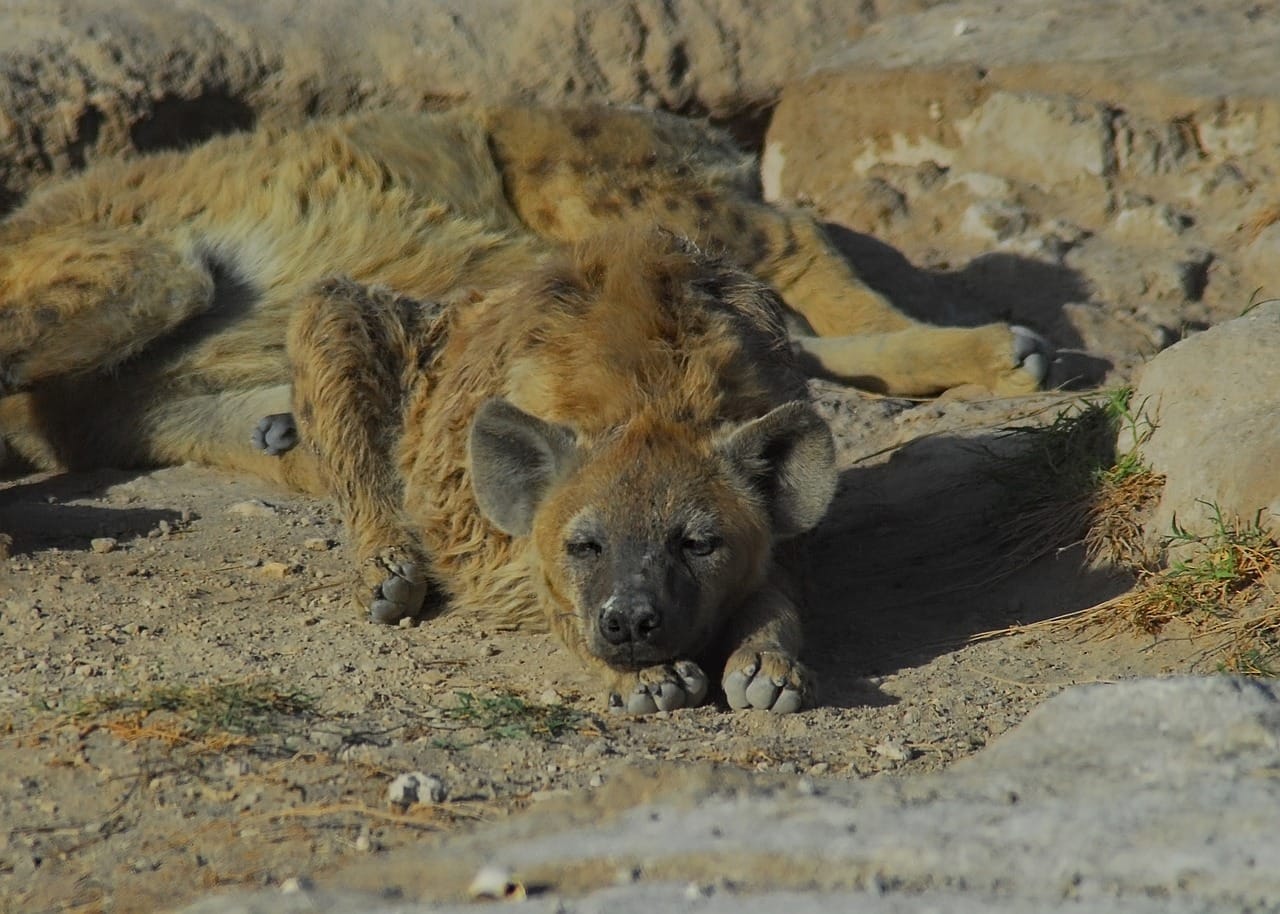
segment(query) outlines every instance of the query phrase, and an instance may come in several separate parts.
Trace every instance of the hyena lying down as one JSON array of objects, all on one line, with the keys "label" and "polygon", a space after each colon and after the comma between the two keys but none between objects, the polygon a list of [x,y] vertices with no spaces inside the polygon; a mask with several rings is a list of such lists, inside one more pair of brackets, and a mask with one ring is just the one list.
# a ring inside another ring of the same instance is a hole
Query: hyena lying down
[{"label": "hyena lying down", "polygon": [[760,202],[752,162],[719,133],[685,120],[635,111],[499,108],[430,115],[382,115],[219,139],[195,150],[103,165],[36,194],[0,228],[0,436],[36,467],[146,466],[199,460],[339,500],[359,566],[358,599],[382,623],[447,607],[509,622],[542,621],[603,677],[611,706],[640,713],[701,703],[713,668],[730,707],[796,711],[813,701],[812,679],[798,660],[801,613],[776,546],[819,522],[836,486],[830,432],[806,404],[802,368],[889,393],[920,396],[974,383],[998,392],[1032,391],[1044,378],[1048,356],[1037,336],[1005,325],[941,329],[912,322],[857,279],[809,216]]}]

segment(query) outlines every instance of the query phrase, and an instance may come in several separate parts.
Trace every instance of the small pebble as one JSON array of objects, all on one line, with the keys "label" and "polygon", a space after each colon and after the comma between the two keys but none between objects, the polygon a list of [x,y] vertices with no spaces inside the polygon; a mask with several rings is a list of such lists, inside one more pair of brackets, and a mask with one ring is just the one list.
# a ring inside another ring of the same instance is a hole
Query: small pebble
[{"label": "small pebble", "polygon": [[896,741],[884,741],[875,746],[873,750],[875,753],[887,759],[900,762],[909,760],[911,757],[911,751],[901,743]]},{"label": "small pebble", "polygon": [[515,901],[524,900],[527,896],[527,892],[523,884],[515,878],[509,869],[495,865],[486,865],[479,870],[468,888],[468,894],[473,898],[505,899]]},{"label": "small pebble", "polygon": [[107,537],[95,538],[90,541],[90,547],[93,552],[99,554],[106,554],[115,550],[118,546],[118,542],[115,538]]},{"label": "small pebble", "polygon": [[282,579],[292,574],[297,570],[296,566],[291,565],[286,563],[273,561],[274,562],[266,562],[261,565],[260,570],[264,576],[275,579]]},{"label": "small pebble", "polygon": [[685,898],[690,901],[709,897],[714,894],[715,888],[709,884],[702,884],[695,882],[691,882],[685,887],[684,894]]},{"label": "small pebble", "polygon": [[233,504],[227,509],[227,513],[248,517],[274,517],[278,512],[275,507],[258,499],[251,499],[246,501]]},{"label": "small pebble", "polygon": [[309,551],[322,552],[332,549],[336,545],[336,541],[323,537],[314,537],[304,540],[303,547]]},{"label": "small pebble", "polygon": [[443,802],[446,797],[446,789],[440,778],[420,771],[398,775],[389,786],[387,795],[389,804],[405,811],[411,806]]},{"label": "small pebble", "polygon": [[312,889],[314,885],[313,881],[307,876],[297,876],[285,879],[280,886],[280,892],[283,894],[294,894]]}]

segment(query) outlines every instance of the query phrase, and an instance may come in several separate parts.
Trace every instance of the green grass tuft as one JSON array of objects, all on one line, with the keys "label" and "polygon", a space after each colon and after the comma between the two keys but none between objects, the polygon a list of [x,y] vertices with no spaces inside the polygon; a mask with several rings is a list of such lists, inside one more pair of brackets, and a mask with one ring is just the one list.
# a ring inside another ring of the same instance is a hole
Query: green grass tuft
[{"label": "green grass tuft", "polygon": [[165,711],[184,720],[189,736],[199,738],[214,734],[232,734],[251,737],[275,731],[283,719],[309,715],[316,711],[316,703],[313,696],[268,680],[250,680],[193,685],[161,685],[149,689],[89,698],[72,713],[75,718],[85,720],[109,714],[130,713],[143,716]]},{"label": "green grass tuft", "polygon": [[500,693],[490,696],[476,696],[468,692],[456,692],[457,706],[441,710],[446,720],[481,730],[487,739],[513,739],[538,737],[546,739],[555,739],[578,726],[587,716],[574,708],[561,704],[544,705],[532,703],[513,693]]}]

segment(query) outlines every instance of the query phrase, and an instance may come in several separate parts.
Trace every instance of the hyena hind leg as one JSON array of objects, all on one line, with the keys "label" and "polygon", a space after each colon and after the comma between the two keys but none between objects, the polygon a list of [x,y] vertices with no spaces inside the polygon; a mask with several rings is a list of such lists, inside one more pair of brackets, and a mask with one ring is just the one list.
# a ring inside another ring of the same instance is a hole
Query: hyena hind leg
[{"label": "hyena hind leg", "polygon": [[67,227],[21,237],[15,224],[0,230],[0,395],[21,390],[44,379],[110,367],[122,362],[151,342],[211,306],[216,291],[212,273],[199,257],[158,240],[107,227]]},{"label": "hyena hind leg", "polygon": [[[329,492],[337,499],[352,537],[358,568],[357,601],[376,622],[389,623],[421,615],[431,590],[430,559],[403,513],[403,486],[395,464],[393,448],[401,433],[403,399],[429,326],[438,312],[428,305],[337,278],[320,284],[300,306],[290,324],[287,348],[293,371],[293,415],[299,440],[316,454]],[[270,416],[260,428],[262,440],[288,436],[287,422]]]}]

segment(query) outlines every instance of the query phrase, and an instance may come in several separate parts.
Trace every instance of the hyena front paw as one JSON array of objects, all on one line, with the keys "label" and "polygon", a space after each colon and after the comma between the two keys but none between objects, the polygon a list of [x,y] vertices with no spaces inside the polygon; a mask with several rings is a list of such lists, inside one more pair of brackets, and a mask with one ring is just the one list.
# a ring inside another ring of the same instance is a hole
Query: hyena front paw
[{"label": "hyena front paw", "polygon": [[251,436],[254,447],[269,456],[278,456],[292,449],[299,443],[299,433],[292,413],[280,413],[269,415],[260,420]]},{"label": "hyena front paw", "polygon": [[360,563],[357,599],[368,612],[372,620],[384,624],[396,624],[402,619],[420,616],[430,588],[427,572],[427,563],[413,550],[403,547],[387,547]]},{"label": "hyena front paw", "polygon": [[730,708],[767,710],[777,713],[794,713],[813,704],[814,683],[810,672],[795,659],[783,653],[764,651],[735,654],[727,664],[722,684]]},{"label": "hyena front paw", "polygon": [[647,714],[687,707],[695,707],[702,703],[708,693],[709,679],[697,664],[689,661],[680,661],[675,663],[648,667],[633,676],[634,683],[630,689],[612,692],[609,697],[609,711],[617,713]]}]

